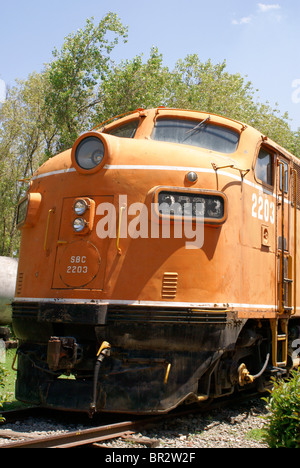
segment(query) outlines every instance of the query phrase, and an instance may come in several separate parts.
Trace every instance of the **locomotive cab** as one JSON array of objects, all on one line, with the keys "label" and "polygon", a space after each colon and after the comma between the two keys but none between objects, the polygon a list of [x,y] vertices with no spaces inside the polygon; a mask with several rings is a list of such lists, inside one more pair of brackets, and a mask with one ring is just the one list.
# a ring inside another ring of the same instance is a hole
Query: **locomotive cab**
[{"label": "locomotive cab", "polygon": [[218,397],[256,385],[263,389],[275,368],[284,373],[297,364],[292,345],[300,330],[296,283],[297,264],[298,166],[296,158],[245,124],[216,115],[191,111],[159,108],[138,111],[79,136],[72,148],[49,160],[34,174],[27,194],[18,207],[18,225],[22,232],[18,277],[13,309],[13,325],[19,341],[16,398],[38,405],[80,411],[116,411],[134,413],[164,413],[183,402],[200,401]]}]

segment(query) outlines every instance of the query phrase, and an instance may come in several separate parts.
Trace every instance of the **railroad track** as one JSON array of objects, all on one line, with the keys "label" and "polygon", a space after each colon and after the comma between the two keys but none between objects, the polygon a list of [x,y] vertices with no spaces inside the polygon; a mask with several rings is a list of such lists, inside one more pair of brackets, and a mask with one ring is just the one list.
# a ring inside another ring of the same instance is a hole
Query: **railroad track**
[{"label": "railroad track", "polygon": [[[0,448],[71,448],[88,446],[97,447],[102,442],[111,439],[129,436],[139,430],[140,428],[145,426],[150,421],[145,420],[141,421],[127,421],[119,423],[81,430],[58,435],[56,436],[38,437],[34,439],[27,440],[10,443],[4,445]],[[151,424],[155,423],[152,419]]]},{"label": "railroad track", "polygon": [[[69,432],[53,436],[48,436],[44,437],[40,436],[34,438],[28,433],[28,439],[4,444],[0,448],[64,448],[87,447],[100,447],[101,442],[122,437],[128,439],[133,434],[146,428],[153,427],[164,421],[189,414],[204,411],[198,406],[191,405],[190,407],[182,407],[167,414],[143,417],[138,417],[134,420],[116,422],[112,424],[108,424],[76,431]],[[148,447],[154,447],[157,441],[145,438],[131,439],[133,442],[140,443]],[[25,433],[18,437],[26,437]],[[36,411],[34,407],[33,414]]]},{"label": "railroad track", "polygon": [[[246,395],[248,396],[243,395],[233,400],[224,399],[223,401],[214,402],[205,408],[198,405],[183,406],[167,414],[143,417],[138,417],[134,420],[124,421],[120,421],[95,427],[65,433],[52,436],[42,436],[34,437],[28,433],[28,439],[9,443],[2,445],[1,448],[69,448],[84,447],[101,448],[103,442],[121,437],[127,439],[131,437],[134,433],[141,432],[143,429],[156,426],[162,422],[179,417],[194,413],[206,412],[232,404],[240,403],[253,397],[257,396],[257,394]],[[145,438],[132,438],[132,442],[140,443],[148,447],[155,447],[157,442],[153,440]],[[26,437],[26,434],[22,434],[21,437]],[[38,410],[34,408],[33,411]]]}]

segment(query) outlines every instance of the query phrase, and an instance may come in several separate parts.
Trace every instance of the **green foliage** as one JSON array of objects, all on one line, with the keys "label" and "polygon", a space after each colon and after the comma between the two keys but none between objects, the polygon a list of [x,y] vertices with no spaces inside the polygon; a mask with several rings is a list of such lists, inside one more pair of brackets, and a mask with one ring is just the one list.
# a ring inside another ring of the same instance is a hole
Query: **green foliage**
[{"label": "green foliage", "polygon": [[[144,64],[142,55],[130,60],[124,61],[110,69],[105,78],[100,84],[98,95],[99,104],[96,104],[96,111],[94,125],[111,117],[140,107],[145,108],[161,106],[204,111],[222,115],[244,122],[256,128],[292,152],[299,149],[299,135],[294,134],[290,129],[287,114],[281,115],[279,109],[271,107],[268,103],[262,104],[258,102],[257,92],[250,81],[246,81],[239,73],[231,74],[226,70],[226,61],[214,65],[210,59],[203,64],[197,54],[189,55],[183,60],[178,60],[173,71],[163,65],[163,57],[154,46],[150,53],[150,58]],[[298,148],[296,143],[298,137]]]},{"label": "green foliage", "polygon": [[[5,384],[5,378],[7,373],[6,372],[0,365],[0,411],[3,406],[3,404],[5,400],[5,394],[4,396],[3,391]],[[3,422],[4,420],[0,413],[0,422]]]},{"label": "green foliage", "polygon": [[266,440],[271,448],[300,448],[300,372],[293,371],[289,379],[287,380],[274,381],[274,387],[271,396],[265,399],[268,404],[267,408],[269,412],[267,416]]},{"label": "green foliage", "polygon": [[7,100],[1,105],[0,112],[0,171],[1,175],[0,182],[0,251],[1,255],[13,256],[17,253],[19,236],[16,227],[17,204],[23,196],[28,185],[18,181],[31,177],[34,171],[44,158],[44,140],[48,137],[51,127],[43,118],[42,107],[44,100],[44,89],[45,81],[43,76],[35,73],[29,76],[26,81],[18,81],[15,87],[9,90]]},{"label": "green foliage", "polygon": [[45,99],[45,111],[51,115],[56,126],[59,137],[59,143],[56,150],[61,150],[69,148],[82,130],[89,117],[89,113],[97,101],[94,93],[94,89],[100,79],[103,79],[109,70],[110,59],[109,55],[118,43],[120,36],[125,42],[127,35],[127,28],[123,26],[116,14],[108,13],[96,27],[92,19],[87,21],[84,29],[77,30],[76,34],[67,36],[61,50],[55,49],[53,53],[54,59],[47,67],[46,73],[49,84],[49,89]]},{"label": "green foliage", "polygon": [[53,51],[54,59],[41,74],[31,74],[26,81],[19,81],[9,90],[6,101],[0,107],[0,255],[17,256],[19,247],[19,233],[16,228],[17,204],[25,194],[28,184],[20,181],[31,177],[34,172],[44,161],[58,152],[71,146],[78,135],[89,128],[94,105],[97,100],[94,87],[108,71],[110,60],[109,55],[118,42],[120,35],[125,41],[127,31],[115,14],[109,12],[97,26],[91,20],[87,20],[85,29],[77,31],[76,35],[70,35],[66,38],[61,51]]},{"label": "green foliage", "polygon": [[249,114],[254,107],[253,98],[254,93],[251,82],[246,82],[239,73],[233,74],[229,74],[226,70],[226,61],[215,65],[209,59],[206,63],[201,62],[197,54],[189,55],[183,60],[178,60],[175,68],[176,80],[178,84],[172,99],[176,106],[184,108],[202,110],[223,115],[241,120],[245,120],[245,114]]},{"label": "green foliage", "polygon": [[140,108],[149,108],[156,107],[161,105],[168,106],[170,97],[172,93],[172,74],[167,67],[163,66],[163,56],[159,54],[158,49],[153,47],[150,53],[150,58],[143,64],[143,56],[137,56],[131,61],[129,60],[123,61],[118,65],[113,66],[102,81],[98,91],[98,98],[99,104],[96,105],[96,114],[94,118],[94,125],[116,115],[117,115]]}]

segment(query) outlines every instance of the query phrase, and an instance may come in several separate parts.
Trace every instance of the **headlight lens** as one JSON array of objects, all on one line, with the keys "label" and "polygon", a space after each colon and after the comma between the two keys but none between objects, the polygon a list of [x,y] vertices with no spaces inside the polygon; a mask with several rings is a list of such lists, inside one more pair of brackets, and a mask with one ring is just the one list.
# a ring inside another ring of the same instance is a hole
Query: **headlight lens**
[{"label": "headlight lens", "polygon": [[105,148],[103,143],[101,139],[93,136],[90,136],[83,139],[78,145],[75,152],[75,159],[79,167],[85,170],[93,169],[101,163],[104,157],[105,152]]},{"label": "headlight lens", "polygon": [[82,218],[76,218],[73,223],[73,229],[77,232],[81,232],[86,226],[86,220]]},{"label": "headlight lens", "polygon": [[184,216],[194,218],[200,218],[216,220],[220,220],[224,218],[225,211],[224,202],[224,198],[221,196],[213,194],[184,193],[178,192],[171,192],[161,191],[158,195],[159,214],[171,216]]},{"label": "headlight lens", "polygon": [[74,210],[77,215],[81,215],[85,213],[87,211],[88,207],[88,205],[86,201],[84,200],[77,200],[74,205]]}]

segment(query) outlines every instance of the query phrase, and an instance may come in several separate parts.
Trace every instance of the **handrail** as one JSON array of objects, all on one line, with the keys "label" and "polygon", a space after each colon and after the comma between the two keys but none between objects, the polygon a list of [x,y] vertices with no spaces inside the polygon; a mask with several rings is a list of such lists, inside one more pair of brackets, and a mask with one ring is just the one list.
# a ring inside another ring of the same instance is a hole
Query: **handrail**
[{"label": "handrail", "polygon": [[216,172],[220,169],[230,168],[236,170],[240,172],[241,179],[243,179],[250,171],[250,169],[242,169],[237,167],[233,164],[221,166],[217,166],[215,163],[211,163],[211,164],[213,168]]},{"label": "handrail", "polygon": [[50,221],[51,214],[55,214],[55,208],[53,208],[48,211],[48,216],[47,220],[45,236],[44,243],[44,251],[47,251],[47,246],[48,236]]},{"label": "handrail", "polygon": [[297,299],[297,199],[298,177],[297,172],[294,168],[291,171],[294,177],[294,279],[293,277],[294,283],[294,307],[293,311],[291,315],[295,315],[296,313]]},{"label": "handrail", "polygon": [[118,226],[117,239],[117,243],[116,243],[118,254],[121,255],[122,253],[122,251],[119,245],[120,237],[121,225],[123,212],[126,208],[126,206],[122,206],[120,207],[119,220]]},{"label": "handrail", "polygon": [[[278,161],[278,167],[282,167],[281,176],[281,199],[282,197],[281,204],[281,260],[280,264],[281,270],[280,274],[281,280],[281,292],[279,310],[279,314],[283,314],[285,307],[284,298],[285,294],[284,271],[284,257],[285,223],[285,200],[284,196],[285,192],[285,175],[284,164],[282,161]],[[280,176],[280,170],[279,173]]]}]

